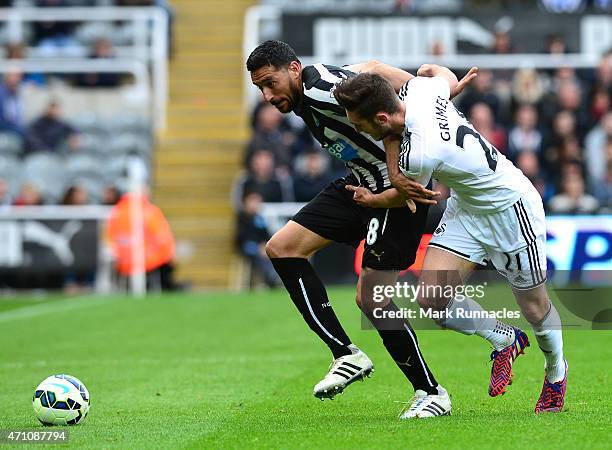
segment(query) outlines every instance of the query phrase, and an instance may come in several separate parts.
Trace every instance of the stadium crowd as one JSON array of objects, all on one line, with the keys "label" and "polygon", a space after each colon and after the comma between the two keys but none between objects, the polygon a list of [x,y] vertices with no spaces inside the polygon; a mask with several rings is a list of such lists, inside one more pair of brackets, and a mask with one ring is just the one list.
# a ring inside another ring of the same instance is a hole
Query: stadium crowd
[{"label": "stadium crowd", "polygon": [[[80,123],[71,123],[62,116],[62,98],[52,98],[39,116],[27,121],[25,114],[26,107],[23,92],[30,84],[40,88],[59,84],[77,89],[111,89],[120,87],[131,82],[130,77],[119,73],[46,74],[40,73],[23,73],[14,67],[0,75],[0,206],[54,204],[74,205],[95,204],[115,204],[118,200],[122,174],[120,169],[109,171],[110,177],[95,169],[96,162],[108,156],[108,149],[115,156],[123,157],[130,154],[150,157],[152,142],[150,124],[135,117],[119,118],[130,123],[106,123],[88,118]],[[129,46],[133,37],[133,23],[73,22],[51,21],[24,23],[24,42],[14,42],[4,30],[0,28],[0,56],[7,65],[12,60],[70,58],[110,59],[118,56],[117,47]],[[161,6],[172,15],[166,0],[0,0],[0,7],[144,6]],[[44,177],[37,179],[38,172],[42,171],[46,164],[47,169],[60,165],[71,168],[68,178],[56,189],[50,188]]]}]

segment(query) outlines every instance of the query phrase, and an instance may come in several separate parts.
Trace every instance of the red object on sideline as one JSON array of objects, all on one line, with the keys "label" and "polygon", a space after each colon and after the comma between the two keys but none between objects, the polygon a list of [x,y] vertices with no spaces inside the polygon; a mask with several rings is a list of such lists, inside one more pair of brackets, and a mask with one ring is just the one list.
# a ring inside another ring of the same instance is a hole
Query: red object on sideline
[{"label": "red object on sideline", "polygon": [[175,254],[175,242],[169,225],[161,210],[150,202],[145,195],[128,194],[122,196],[119,202],[112,208],[107,225],[107,230],[110,246],[114,255],[118,272],[123,275],[131,275],[134,270],[132,256],[134,244],[131,234],[131,225],[130,206],[132,202],[137,201],[142,202],[144,231],[143,229],[145,256],[145,271],[149,272],[171,261]]}]

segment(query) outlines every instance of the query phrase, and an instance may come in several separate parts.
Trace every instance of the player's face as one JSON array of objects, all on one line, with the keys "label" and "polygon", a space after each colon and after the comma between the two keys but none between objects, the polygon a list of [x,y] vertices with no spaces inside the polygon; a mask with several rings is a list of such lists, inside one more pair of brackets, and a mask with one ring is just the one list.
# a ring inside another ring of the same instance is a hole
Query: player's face
[{"label": "player's face", "polygon": [[387,116],[378,114],[374,119],[368,120],[353,112],[347,111],[347,117],[353,126],[357,131],[365,133],[371,136],[375,140],[379,141],[383,139],[392,132],[388,123]]},{"label": "player's face", "polygon": [[251,79],[254,85],[258,87],[262,93],[264,100],[270,103],[283,113],[287,113],[293,110],[301,99],[300,79],[301,67],[296,61],[289,63],[288,67],[278,69],[272,66],[265,66],[251,72]]}]

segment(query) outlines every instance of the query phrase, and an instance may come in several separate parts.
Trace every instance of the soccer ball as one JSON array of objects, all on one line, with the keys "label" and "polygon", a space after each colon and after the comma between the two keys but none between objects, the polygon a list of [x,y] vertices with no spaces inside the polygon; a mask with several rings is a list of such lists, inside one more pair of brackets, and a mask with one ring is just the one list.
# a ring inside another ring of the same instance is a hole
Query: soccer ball
[{"label": "soccer ball", "polygon": [[89,392],[81,381],[76,378],[69,375],[61,374],[51,376],[42,381],[35,391],[33,398],[33,409],[38,420],[45,425],[75,425],[83,421],[89,411],[90,401]]}]

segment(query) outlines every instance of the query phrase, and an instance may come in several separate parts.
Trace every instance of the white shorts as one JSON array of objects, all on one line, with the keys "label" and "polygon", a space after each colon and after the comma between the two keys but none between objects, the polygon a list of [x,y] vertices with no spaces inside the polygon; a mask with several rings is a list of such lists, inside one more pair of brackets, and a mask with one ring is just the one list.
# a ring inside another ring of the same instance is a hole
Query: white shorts
[{"label": "white shorts", "polygon": [[443,249],[472,262],[485,266],[488,259],[515,289],[531,289],[546,282],[546,229],[544,209],[539,195],[535,189],[530,189],[511,207],[499,212],[479,215],[471,213],[461,208],[457,201],[451,198],[429,244],[430,246]]}]

